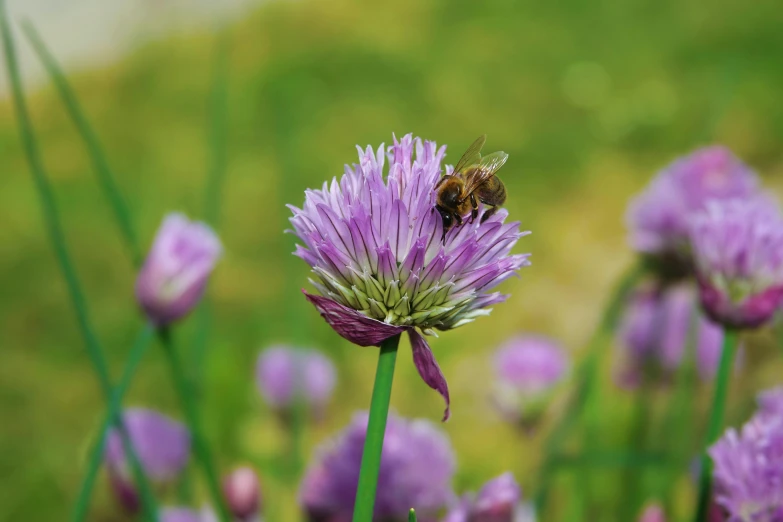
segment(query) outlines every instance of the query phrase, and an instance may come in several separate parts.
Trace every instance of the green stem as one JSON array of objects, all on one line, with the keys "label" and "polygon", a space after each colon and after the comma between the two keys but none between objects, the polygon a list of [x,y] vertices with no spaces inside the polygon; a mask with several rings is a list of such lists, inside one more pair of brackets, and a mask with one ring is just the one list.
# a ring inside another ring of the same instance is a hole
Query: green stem
[{"label": "green stem", "polygon": [[414,507],[409,510],[408,517],[408,522],[417,522],[417,518]]},{"label": "green stem", "polygon": [[85,115],[73,90],[59,66],[32,24],[28,19],[22,22],[22,29],[48,73],[72,121],[85,144],[100,186],[112,208],[117,222],[130,252],[134,266],[139,267],[141,260],[141,256],[129,209],[126,204],[118,187],[105,154],[95,133],[92,129]]},{"label": "green stem", "polygon": [[[98,471],[103,460],[104,451],[107,438],[106,433],[110,426],[120,421],[121,417],[120,412],[122,401],[127,391],[139,365],[153,336],[154,329],[148,325],[141,332],[132,346],[129,356],[119,383],[114,389],[106,414],[96,438],[93,443],[86,473],[83,479],[71,520],[75,522],[85,519]],[[138,459],[130,458],[131,468],[140,490],[143,504],[151,507],[153,520],[157,520],[157,507],[151,487],[148,481],[141,479],[143,472]],[[125,430],[121,430],[123,443],[129,447],[130,443]]]},{"label": "green stem", "polygon": [[[15,48],[8,21],[4,0],[0,0],[0,29],[10,85],[22,141],[33,178],[42,206],[44,222],[69,294],[76,316],[79,328],[89,355],[99,379],[99,383],[107,402],[111,402],[112,386],[102,348],[90,322],[85,298],[69,255],[53,192],[48,179],[38,147],[22,87]],[[127,434],[120,422],[117,427],[125,436],[123,440],[124,448],[130,460],[139,462],[133,447],[127,444]],[[153,520],[156,513],[154,505],[146,504],[145,511]],[[146,478],[142,472],[137,484],[141,488],[145,487]]]},{"label": "green stem", "polygon": [[645,272],[644,267],[640,263],[628,271],[621,279],[611,297],[598,326],[589,343],[586,356],[577,370],[576,389],[566,410],[550,436],[545,447],[539,489],[535,497],[536,512],[540,513],[545,505],[549,490],[549,482],[558,465],[555,459],[569,435],[573,432],[573,426],[581,416],[593,388],[605,335],[612,332],[618,319],[622,306],[631,290]]},{"label": "green stem", "polygon": [[373,517],[374,505],[381,460],[381,456],[386,426],[399,340],[400,335],[395,335],[381,344],[371,402],[367,429],[362,458],[353,517],[353,522],[371,522]]},{"label": "green stem", "polygon": [[732,365],[738,337],[738,332],[732,329],[724,328],[724,337],[721,355],[714,393],[704,449],[701,460],[698,499],[694,522],[705,522],[711,494],[712,470],[712,462],[707,453],[707,449],[717,440],[723,425],[723,421]]},{"label": "green stem", "polygon": [[199,416],[191,386],[186,377],[184,368],[179,358],[168,328],[163,327],[158,331],[171,373],[171,377],[182,405],[187,423],[191,432],[194,452],[196,457],[203,469],[213,504],[222,522],[229,522],[231,518],[222,496],[218,478],[207,443],[201,430]]}]

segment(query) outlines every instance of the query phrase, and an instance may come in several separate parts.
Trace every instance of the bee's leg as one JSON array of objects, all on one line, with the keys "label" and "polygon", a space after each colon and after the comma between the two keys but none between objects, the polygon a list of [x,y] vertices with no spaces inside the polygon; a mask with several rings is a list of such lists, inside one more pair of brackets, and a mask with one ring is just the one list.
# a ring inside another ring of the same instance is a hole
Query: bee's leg
[{"label": "bee's leg", "polygon": [[471,193],[470,196],[470,202],[472,207],[470,224],[471,223],[472,224],[478,216],[478,203],[476,199],[475,193]]},{"label": "bee's leg", "polygon": [[463,221],[462,217],[458,214],[454,214],[454,216],[456,223],[457,227],[462,226],[463,222]]},{"label": "bee's leg", "polygon": [[480,223],[482,223],[482,224],[493,215],[495,214],[499,207],[495,206],[493,206],[488,210],[483,213]]}]

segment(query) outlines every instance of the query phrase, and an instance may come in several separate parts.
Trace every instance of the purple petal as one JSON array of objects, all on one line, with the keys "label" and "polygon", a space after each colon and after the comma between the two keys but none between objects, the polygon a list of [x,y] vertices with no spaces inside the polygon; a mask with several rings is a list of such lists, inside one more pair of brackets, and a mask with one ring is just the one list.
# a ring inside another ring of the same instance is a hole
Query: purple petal
[{"label": "purple petal", "polygon": [[424,338],[414,328],[408,331],[412,349],[414,363],[421,377],[427,385],[442,395],[446,403],[446,407],[442,421],[447,421],[450,415],[450,399],[448,387],[446,380],[429,346]]},{"label": "purple petal", "polygon": [[394,326],[368,317],[354,310],[325,297],[314,295],[302,290],[306,297],[317,309],[333,329],[340,335],[351,342],[360,346],[377,346],[387,339],[406,330],[406,327]]}]

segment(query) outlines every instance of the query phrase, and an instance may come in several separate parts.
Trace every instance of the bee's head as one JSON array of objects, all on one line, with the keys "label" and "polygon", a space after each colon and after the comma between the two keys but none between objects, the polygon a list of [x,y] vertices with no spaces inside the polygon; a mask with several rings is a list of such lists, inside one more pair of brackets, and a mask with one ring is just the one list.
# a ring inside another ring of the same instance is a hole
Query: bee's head
[{"label": "bee's head", "polygon": [[438,204],[447,209],[455,210],[460,201],[462,192],[463,184],[459,178],[452,178],[444,182],[441,186],[438,192]]}]

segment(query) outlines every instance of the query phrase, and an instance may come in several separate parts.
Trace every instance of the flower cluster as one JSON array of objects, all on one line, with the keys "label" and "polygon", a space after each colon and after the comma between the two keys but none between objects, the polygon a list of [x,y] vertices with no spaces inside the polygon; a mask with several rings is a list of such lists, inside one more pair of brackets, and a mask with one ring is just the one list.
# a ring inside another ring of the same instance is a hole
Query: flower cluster
[{"label": "flower cluster", "polygon": [[752,328],[757,327],[769,320],[783,301],[783,218],[776,204],[765,197],[709,203],[704,211],[693,218],[691,224],[691,241],[695,258],[702,305],[707,314],[715,321],[732,328]]},{"label": "flower cluster", "polygon": [[697,150],[688,156],[677,160],[658,173],[645,190],[631,202],[627,216],[631,244],[634,249],[652,259],[665,276],[680,276],[690,272],[689,222],[693,214],[702,210],[708,201],[751,197],[757,193],[759,184],[756,175],[726,148],[716,146]]},{"label": "flower cluster", "polygon": [[345,169],[343,176],[323,185],[320,190],[307,190],[302,209],[291,206],[293,230],[302,242],[294,253],[309,264],[315,277],[311,282],[321,295],[305,294],[335,330],[351,342],[363,346],[378,345],[386,339],[407,331],[411,338],[415,364],[423,380],[442,395],[447,403],[444,419],[448,417],[448,387],[429,347],[416,328],[426,333],[456,328],[488,313],[488,308],[507,298],[493,288],[529,263],[527,255],[510,255],[510,251],[521,235],[518,222],[504,223],[508,213],[502,209],[485,221],[471,220],[449,231],[442,242],[443,225],[441,217],[434,211],[436,199],[435,187],[443,172],[444,147],[406,135],[388,148],[359,150],[359,163]]},{"label": "flower cluster", "polygon": [[525,335],[511,338],[499,347],[494,356],[495,391],[493,395],[494,401],[504,415],[510,419],[527,424],[536,420],[547,403],[553,389],[565,379],[570,367],[570,362],[563,348],[553,339],[538,335]]},{"label": "flower cluster", "polygon": [[[190,456],[190,435],[185,426],[171,418],[155,411],[141,408],[130,408],[125,410],[122,416],[124,426],[143,470],[149,478],[158,483],[171,483],[177,479],[187,464]],[[139,507],[138,495],[131,479],[128,459],[125,453],[120,434],[116,429],[108,431],[104,457],[113,490],[121,504],[129,511],[135,513]]]},{"label": "flower cluster", "polygon": [[712,379],[717,369],[724,335],[722,329],[701,315],[693,317],[696,298],[694,291],[690,286],[683,284],[663,289],[652,286],[640,287],[630,296],[618,328],[618,345],[621,351],[617,373],[618,381],[623,387],[636,387],[644,374],[668,377],[678,368],[686,355],[686,348],[691,338],[695,344],[695,361],[700,377],[704,380]]},{"label": "flower cluster", "polygon": [[535,520],[527,515],[531,508],[521,502],[521,489],[511,473],[505,473],[489,481],[475,495],[468,493],[461,498],[455,507],[450,510],[442,522],[517,522],[523,520]]},{"label": "flower cluster", "polygon": [[318,417],[322,413],[330,398],[336,383],[336,369],[330,359],[317,350],[292,348],[284,346],[273,346],[265,350],[259,355],[256,367],[256,382],[260,393],[267,403],[278,411],[290,410],[297,400],[302,400]]},{"label": "flower cluster", "polygon": [[709,449],[709,454],[714,462],[714,482],[716,502],[730,514],[730,520],[741,522],[774,521],[783,520],[783,418],[780,414],[781,393],[778,389],[772,393],[762,394],[759,399],[760,409],[740,430],[729,429],[720,440]]},{"label": "flower cluster", "polygon": [[[406,520],[409,508],[415,508],[420,522],[436,521],[437,513],[454,499],[451,482],[455,469],[455,460],[448,437],[427,420],[406,420],[391,414],[388,419],[383,446],[377,494],[375,501],[374,520],[392,522]],[[356,414],[349,426],[333,440],[320,448],[316,460],[307,471],[300,490],[300,501],[311,521],[349,521],[353,510],[368,419],[367,414]]]}]

